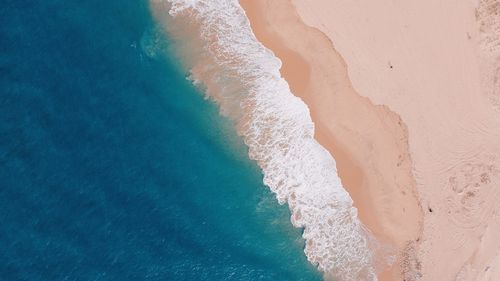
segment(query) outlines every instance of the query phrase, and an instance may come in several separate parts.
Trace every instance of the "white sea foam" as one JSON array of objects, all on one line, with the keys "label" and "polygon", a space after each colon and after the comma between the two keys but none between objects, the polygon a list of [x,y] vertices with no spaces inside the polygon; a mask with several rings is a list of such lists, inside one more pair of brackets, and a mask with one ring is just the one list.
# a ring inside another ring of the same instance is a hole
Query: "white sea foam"
[{"label": "white sea foam", "polygon": [[[264,182],[275,194],[280,203],[287,203],[292,213],[291,220],[294,226],[304,228],[303,237],[306,241],[305,252],[309,260],[328,276],[338,280],[376,280],[376,273],[373,264],[373,255],[369,247],[370,240],[357,216],[357,210],[353,207],[351,198],[343,187],[337,174],[335,160],[314,138],[314,126],[307,107],[301,100],[292,94],[287,83],[280,74],[281,61],[269,50],[259,43],[252,32],[247,18],[237,0],[163,0],[168,5],[173,24],[194,26],[200,37],[191,41],[191,48],[200,49],[190,55],[193,78],[203,82],[208,95],[219,104],[222,113],[232,118],[249,148],[249,156],[258,162],[264,173]],[[158,6],[162,0],[153,0]]]}]

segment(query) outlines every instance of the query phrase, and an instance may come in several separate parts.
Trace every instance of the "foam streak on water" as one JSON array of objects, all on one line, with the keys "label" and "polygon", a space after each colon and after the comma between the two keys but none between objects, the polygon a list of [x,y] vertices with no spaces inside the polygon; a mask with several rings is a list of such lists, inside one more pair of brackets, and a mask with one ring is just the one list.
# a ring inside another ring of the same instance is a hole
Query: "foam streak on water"
[{"label": "foam streak on water", "polygon": [[275,194],[281,204],[287,203],[292,213],[291,220],[294,226],[304,228],[303,237],[306,241],[305,252],[309,260],[328,276],[338,280],[377,280],[373,264],[373,256],[368,245],[369,239],[357,216],[357,210],[353,207],[351,198],[343,187],[337,174],[335,160],[314,138],[314,126],[307,107],[301,100],[292,94],[287,83],[280,74],[281,61],[269,50],[259,43],[252,32],[247,18],[237,0],[154,0],[153,5],[167,5],[172,21],[193,26],[200,35],[197,42],[199,51],[187,59],[195,62],[190,66],[194,80],[203,82],[207,94],[220,105],[222,113],[234,120],[249,149],[249,156],[258,162],[264,173],[264,182]]}]

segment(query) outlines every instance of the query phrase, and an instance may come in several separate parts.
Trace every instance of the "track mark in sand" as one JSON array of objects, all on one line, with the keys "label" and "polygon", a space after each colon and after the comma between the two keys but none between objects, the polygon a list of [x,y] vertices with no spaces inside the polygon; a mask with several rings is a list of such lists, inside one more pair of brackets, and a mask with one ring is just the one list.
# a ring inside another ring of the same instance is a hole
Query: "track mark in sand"
[{"label": "track mark in sand", "polygon": [[406,245],[401,254],[400,263],[401,272],[403,276],[403,280],[408,281],[414,281],[422,279],[422,272],[421,274],[422,266],[420,261],[417,257],[417,253],[416,249],[417,245],[415,241],[409,241]]},{"label": "track mark in sand", "polygon": [[464,162],[457,166],[451,171],[451,175],[448,179],[447,188],[452,191],[452,195],[447,198],[447,210],[454,224],[461,228],[474,228],[485,222],[492,214],[496,206],[497,200],[493,198],[498,198],[500,194],[500,190],[493,185],[500,181],[500,170],[495,164],[495,157],[486,156],[484,157],[479,157],[482,161],[477,160]]}]

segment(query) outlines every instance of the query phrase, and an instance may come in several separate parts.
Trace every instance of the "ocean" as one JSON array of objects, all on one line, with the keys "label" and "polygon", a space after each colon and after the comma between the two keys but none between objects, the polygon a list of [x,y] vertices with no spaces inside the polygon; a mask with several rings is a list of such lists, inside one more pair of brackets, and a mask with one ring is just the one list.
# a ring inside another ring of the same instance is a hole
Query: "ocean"
[{"label": "ocean", "polygon": [[122,1],[4,0],[0,11],[0,280],[251,280],[321,280],[321,275],[305,256],[301,229],[292,227],[288,206],[278,204],[274,194],[263,183],[262,173],[256,163],[248,159],[248,151],[230,120],[220,115],[218,106],[192,85],[171,48],[172,41],[160,32],[146,0]]}]

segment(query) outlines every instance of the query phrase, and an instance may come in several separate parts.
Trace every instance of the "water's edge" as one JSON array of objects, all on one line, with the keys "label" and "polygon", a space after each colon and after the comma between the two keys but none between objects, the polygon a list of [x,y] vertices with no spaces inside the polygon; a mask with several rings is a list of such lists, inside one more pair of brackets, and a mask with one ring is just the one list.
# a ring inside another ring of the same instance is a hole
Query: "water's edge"
[{"label": "water's edge", "polygon": [[275,194],[280,204],[287,203],[292,213],[291,221],[295,227],[304,227],[303,238],[307,241],[304,251],[310,261],[329,277],[345,280],[376,280],[376,274],[373,264],[373,256],[369,248],[369,237],[358,218],[350,197],[343,187],[337,174],[334,159],[314,138],[314,127],[307,106],[290,92],[288,84],[280,75],[281,61],[269,50],[257,41],[244,12],[236,0],[199,1],[175,0],[165,1],[151,0],[153,11],[180,46],[190,46],[179,51],[190,69],[193,81],[202,84],[207,95],[218,103],[222,114],[231,118],[249,148],[249,156],[258,163],[264,174],[264,182]]}]

